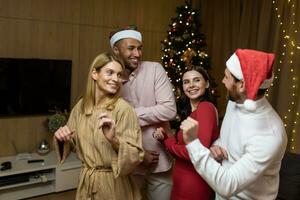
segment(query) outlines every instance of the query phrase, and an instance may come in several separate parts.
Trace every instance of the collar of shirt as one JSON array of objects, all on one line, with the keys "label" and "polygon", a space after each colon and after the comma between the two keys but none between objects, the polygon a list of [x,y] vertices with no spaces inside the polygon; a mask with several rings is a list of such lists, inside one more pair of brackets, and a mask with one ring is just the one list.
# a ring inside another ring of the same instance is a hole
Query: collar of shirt
[{"label": "collar of shirt", "polygon": [[129,76],[127,81],[131,81],[136,78],[140,69],[140,63],[137,68],[133,71],[131,73]]}]

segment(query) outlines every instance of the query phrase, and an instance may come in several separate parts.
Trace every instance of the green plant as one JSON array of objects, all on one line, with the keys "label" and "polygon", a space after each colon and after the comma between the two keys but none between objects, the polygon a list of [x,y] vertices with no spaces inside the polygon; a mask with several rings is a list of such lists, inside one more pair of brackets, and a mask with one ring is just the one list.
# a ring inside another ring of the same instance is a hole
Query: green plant
[{"label": "green plant", "polygon": [[48,128],[51,133],[55,133],[56,130],[63,126],[67,123],[67,116],[68,116],[66,112],[65,113],[61,112],[56,112],[56,113],[52,115],[47,118],[48,122]]}]

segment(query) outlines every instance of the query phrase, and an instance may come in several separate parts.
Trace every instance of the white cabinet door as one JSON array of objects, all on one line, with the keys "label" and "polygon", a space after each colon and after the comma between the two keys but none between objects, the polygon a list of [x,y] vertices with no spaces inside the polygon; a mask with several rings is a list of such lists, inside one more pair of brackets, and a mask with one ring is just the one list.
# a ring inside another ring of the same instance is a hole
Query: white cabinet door
[{"label": "white cabinet door", "polygon": [[56,185],[55,191],[57,192],[72,189],[77,188],[77,187],[79,180],[80,169],[80,165],[71,165],[63,166],[63,165],[56,168],[56,182],[55,187]]}]

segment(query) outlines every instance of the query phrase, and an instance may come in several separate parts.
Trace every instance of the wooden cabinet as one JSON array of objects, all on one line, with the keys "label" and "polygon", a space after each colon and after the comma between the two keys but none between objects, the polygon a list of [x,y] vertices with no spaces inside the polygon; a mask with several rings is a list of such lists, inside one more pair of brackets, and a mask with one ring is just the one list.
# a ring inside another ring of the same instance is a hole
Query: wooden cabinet
[{"label": "wooden cabinet", "polygon": [[59,164],[56,157],[55,152],[51,152],[45,156],[41,156],[35,153],[28,155],[30,156],[29,160],[43,159],[43,162],[38,162],[28,163],[28,159],[24,159],[18,160],[16,156],[4,157],[0,157],[0,164],[6,161],[10,161],[12,164],[12,169],[0,171],[0,199],[11,200],[22,199],[45,194],[49,193],[62,191],[70,189],[76,188],[79,180],[79,174],[81,165],[81,161],[78,160],[75,154],[72,153],[68,158],[63,164]]},{"label": "wooden cabinet", "polygon": [[56,176],[55,191],[58,192],[66,190],[72,189],[77,186],[79,179],[80,168],[81,164],[79,162],[79,165],[75,165],[72,163],[68,163],[68,162],[63,165],[57,166],[56,171]]}]

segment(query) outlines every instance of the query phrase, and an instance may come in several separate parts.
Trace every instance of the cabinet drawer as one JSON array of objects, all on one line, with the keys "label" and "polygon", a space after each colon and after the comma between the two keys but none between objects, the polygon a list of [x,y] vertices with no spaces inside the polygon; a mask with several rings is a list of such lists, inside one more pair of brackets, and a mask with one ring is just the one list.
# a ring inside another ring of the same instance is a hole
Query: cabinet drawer
[{"label": "cabinet drawer", "polygon": [[81,166],[68,166],[70,167],[61,168],[57,168],[56,171],[56,184],[55,191],[57,192],[72,189],[77,187],[79,181],[80,167]]}]

